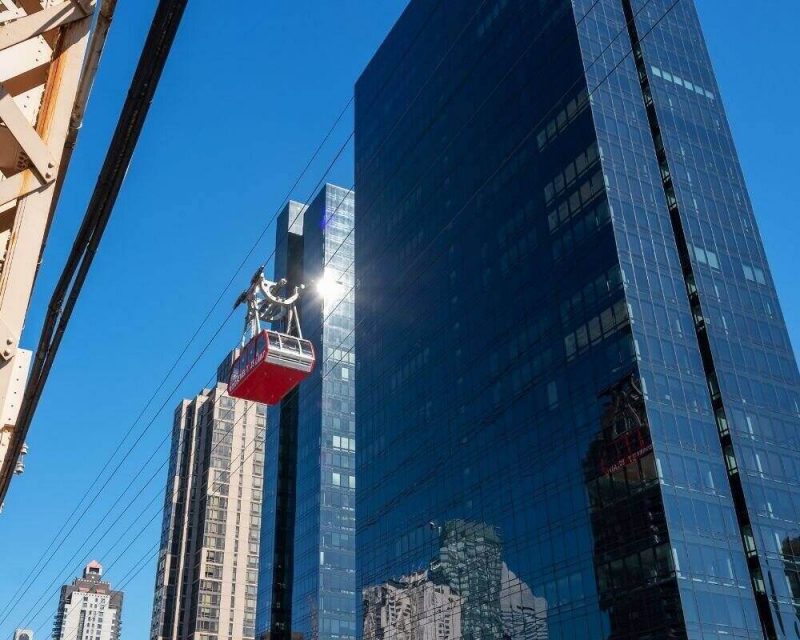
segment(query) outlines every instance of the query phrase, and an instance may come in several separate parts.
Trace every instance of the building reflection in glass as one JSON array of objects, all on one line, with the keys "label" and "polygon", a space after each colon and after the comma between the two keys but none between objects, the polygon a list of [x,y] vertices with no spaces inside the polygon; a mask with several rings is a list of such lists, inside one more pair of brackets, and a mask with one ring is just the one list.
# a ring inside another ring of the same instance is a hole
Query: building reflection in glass
[{"label": "building reflection in glass", "polygon": [[645,628],[661,627],[659,637],[673,637],[672,633],[680,634],[682,618],[655,461],[642,391],[637,374],[632,373],[601,393],[607,402],[601,421],[601,432],[590,448],[585,461],[585,473],[590,502],[590,514],[594,539],[594,562],[600,605],[609,614],[611,630],[610,639],[633,638]]},{"label": "building reflection in glass", "polygon": [[534,596],[530,588],[508,568],[502,557],[502,542],[495,528],[485,523],[452,520],[439,527],[439,552],[427,568],[363,590],[363,640],[544,640],[547,636],[547,604],[544,598]]},{"label": "building reflection in glass", "polygon": [[445,640],[461,637],[461,598],[447,585],[436,584],[427,569],[364,590],[364,640],[382,640],[391,638],[398,640]]}]

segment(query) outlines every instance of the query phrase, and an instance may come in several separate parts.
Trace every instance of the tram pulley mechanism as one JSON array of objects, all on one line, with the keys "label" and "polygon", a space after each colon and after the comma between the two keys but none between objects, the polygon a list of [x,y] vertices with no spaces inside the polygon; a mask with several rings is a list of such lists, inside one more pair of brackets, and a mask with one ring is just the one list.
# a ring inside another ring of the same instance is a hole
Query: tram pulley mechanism
[{"label": "tram pulley mechanism", "polygon": [[[276,282],[264,278],[263,266],[254,275],[248,288],[237,299],[234,308],[246,303],[247,309],[240,353],[232,367],[228,391],[231,396],[268,404],[276,404],[313,371],[315,360],[314,348],[310,341],[303,339],[297,305],[304,288],[301,284],[290,289],[286,278]],[[283,331],[266,329],[261,325],[283,323]]]}]

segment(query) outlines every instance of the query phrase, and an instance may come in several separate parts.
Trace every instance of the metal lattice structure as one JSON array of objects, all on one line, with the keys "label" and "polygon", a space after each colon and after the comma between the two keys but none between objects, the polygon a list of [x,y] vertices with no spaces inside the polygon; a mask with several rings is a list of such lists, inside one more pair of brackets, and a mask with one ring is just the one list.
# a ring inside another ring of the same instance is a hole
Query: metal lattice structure
[{"label": "metal lattice structure", "polygon": [[[18,414],[30,362],[30,352],[18,347],[41,255],[69,161],[83,117],[85,106],[114,9],[115,0],[106,0],[98,7],[98,0],[0,0],[0,413],[0,468],[4,466],[4,460]],[[5,464],[18,464],[9,460]]]}]

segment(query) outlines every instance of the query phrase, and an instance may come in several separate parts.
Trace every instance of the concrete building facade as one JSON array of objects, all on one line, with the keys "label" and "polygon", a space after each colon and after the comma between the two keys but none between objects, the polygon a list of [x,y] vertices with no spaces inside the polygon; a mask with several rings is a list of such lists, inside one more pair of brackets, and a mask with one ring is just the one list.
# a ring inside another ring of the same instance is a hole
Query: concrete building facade
[{"label": "concrete building facade", "polygon": [[[82,577],[76,579],[69,585],[62,586],[57,613],[51,637],[55,640],[120,640],[123,595],[121,591],[114,591],[108,582],[102,580],[102,565],[93,560],[85,567]],[[21,638],[27,631],[21,630],[15,635]],[[32,632],[28,637],[33,638]]]},{"label": "concrete building facade", "polygon": [[220,366],[216,386],[180,403],[175,411],[169,473],[165,501],[160,553],[158,562],[151,631],[151,640],[244,640],[254,637],[255,611],[266,418],[265,405],[228,397],[224,381],[237,354],[235,349]]}]

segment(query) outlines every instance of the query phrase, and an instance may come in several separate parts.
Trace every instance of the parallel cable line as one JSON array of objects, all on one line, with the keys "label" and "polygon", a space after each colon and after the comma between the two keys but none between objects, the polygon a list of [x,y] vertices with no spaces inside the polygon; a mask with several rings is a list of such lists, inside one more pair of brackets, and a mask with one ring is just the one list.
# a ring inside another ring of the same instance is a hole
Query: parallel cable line
[{"label": "parallel cable line", "polygon": [[[126,574],[117,590],[122,590],[147,564],[146,560],[150,560],[158,555],[161,543],[160,539],[145,556],[136,561],[133,568]],[[229,473],[235,473],[241,469],[257,450],[255,445],[248,455],[244,456],[250,446],[259,443],[258,437],[254,437],[250,442],[246,443],[242,450],[241,455],[231,459],[226,470]],[[126,546],[117,556],[117,558],[105,567],[104,575],[107,575],[108,572],[133,545],[138,540],[140,536],[156,518],[163,515],[163,509],[159,509],[154,514],[149,521],[134,534],[132,539]],[[239,419],[232,423],[224,435],[230,435],[234,427],[239,421],[244,419],[246,415],[246,411],[242,413]],[[37,618],[47,603],[45,602],[34,615],[33,619]],[[241,458],[240,464],[234,469],[230,468],[237,458]],[[209,455],[213,453],[222,441],[222,439],[209,450]],[[46,623],[46,620],[36,630],[37,635]],[[111,546],[115,546],[123,539],[121,538]],[[320,382],[326,378],[328,373],[321,377]],[[161,497],[161,494],[156,494],[156,498]],[[194,469],[191,477],[195,477]],[[320,325],[323,326],[325,321]],[[142,562],[142,566],[138,565]]]},{"label": "parallel cable line", "polygon": [[[36,571],[66,527],[69,521],[74,516],[99,480],[154,400],[160,392],[212,315],[252,254],[260,243],[267,231],[282,209],[283,205],[274,214],[227,283],[179,354],[117,446],[107,460],[101,470],[89,486],[35,565],[32,571]],[[352,97],[342,110],[303,168],[285,197],[284,202],[288,200],[314,161],[353,102]],[[8,607],[17,597],[30,577],[29,573],[0,615],[0,624],[6,620]],[[123,456],[123,460],[129,456],[152,424],[152,420]],[[109,478],[100,490],[101,492],[122,465],[118,464],[111,473]],[[63,545],[64,540],[55,548],[55,552]],[[66,533],[67,537],[74,530],[74,526]],[[86,508],[94,504],[95,497]],[[32,578],[35,580],[41,572]]]}]

